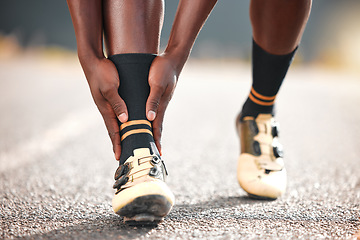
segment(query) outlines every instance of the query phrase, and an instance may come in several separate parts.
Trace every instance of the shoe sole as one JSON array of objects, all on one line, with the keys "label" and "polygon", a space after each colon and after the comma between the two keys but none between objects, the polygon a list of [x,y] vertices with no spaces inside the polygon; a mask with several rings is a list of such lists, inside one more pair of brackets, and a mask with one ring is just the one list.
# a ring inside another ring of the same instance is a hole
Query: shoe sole
[{"label": "shoe sole", "polygon": [[137,197],[131,202],[126,205],[120,209],[116,213],[124,217],[124,222],[129,225],[142,226],[149,226],[156,225],[162,221],[164,217],[168,214],[172,207],[171,202],[165,197],[161,195],[147,195],[145,196]]},{"label": "shoe sole", "polygon": [[278,198],[273,198],[261,196],[256,195],[248,193],[247,193],[250,198],[258,200],[273,201],[277,199]]}]

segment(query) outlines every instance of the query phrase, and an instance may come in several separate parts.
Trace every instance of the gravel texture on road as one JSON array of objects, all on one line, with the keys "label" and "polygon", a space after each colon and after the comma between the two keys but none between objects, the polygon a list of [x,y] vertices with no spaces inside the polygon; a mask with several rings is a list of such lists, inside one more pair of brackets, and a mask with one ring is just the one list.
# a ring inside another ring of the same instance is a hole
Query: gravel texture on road
[{"label": "gravel texture on road", "polygon": [[239,187],[236,177],[236,169],[239,145],[234,126],[235,118],[250,88],[250,66],[237,62],[204,62],[190,61],[183,72],[173,99],[169,106],[164,125],[163,152],[169,173],[168,184],[176,196],[176,204],[167,218],[156,227],[132,227],[124,225],[121,218],[112,212],[111,206],[113,177],[117,164],[113,157],[111,144],[100,115],[92,101],[86,81],[76,60],[72,58],[45,60],[38,58],[25,58],[21,60],[15,58],[9,61],[0,60],[0,110],[2,114],[0,128],[0,238],[51,239],[285,239],[360,239],[360,139],[360,86],[359,75],[349,73],[320,70],[312,67],[292,67],[278,98],[277,119],[281,125],[280,139],[285,148],[285,158],[288,174],[288,188],[284,196],[274,201],[252,200]]}]

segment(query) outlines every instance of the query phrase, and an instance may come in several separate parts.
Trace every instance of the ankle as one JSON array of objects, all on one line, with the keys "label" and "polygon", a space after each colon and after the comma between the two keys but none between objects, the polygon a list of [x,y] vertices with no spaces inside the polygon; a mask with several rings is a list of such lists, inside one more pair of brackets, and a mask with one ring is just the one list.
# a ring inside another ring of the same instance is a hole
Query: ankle
[{"label": "ankle", "polygon": [[243,106],[240,115],[240,120],[247,116],[251,116],[255,118],[260,114],[272,114],[274,117],[275,113],[275,106],[274,104],[267,106],[260,105],[254,102],[248,97]]}]

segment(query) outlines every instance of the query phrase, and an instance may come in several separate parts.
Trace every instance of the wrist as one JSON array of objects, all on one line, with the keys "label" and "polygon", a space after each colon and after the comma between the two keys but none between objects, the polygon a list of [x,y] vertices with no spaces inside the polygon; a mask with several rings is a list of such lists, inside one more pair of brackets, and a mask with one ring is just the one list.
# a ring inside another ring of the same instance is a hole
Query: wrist
[{"label": "wrist", "polygon": [[185,47],[177,46],[170,46],[168,45],[165,50],[163,54],[166,57],[171,60],[173,66],[177,73],[177,75],[179,75],[188,58],[190,54],[190,49]]},{"label": "wrist", "polygon": [[91,76],[94,71],[98,65],[100,61],[101,61],[106,58],[105,57],[104,55],[100,55],[89,52],[85,53],[78,51],[78,55],[79,61],[81,65],[86,76],[87,77]]},{"label": "wrist", "polygon": [[78,49],[78,57],[80,62],[83,63],[98,61],[105,58],[105,57],[102,51],[86,50]]}]

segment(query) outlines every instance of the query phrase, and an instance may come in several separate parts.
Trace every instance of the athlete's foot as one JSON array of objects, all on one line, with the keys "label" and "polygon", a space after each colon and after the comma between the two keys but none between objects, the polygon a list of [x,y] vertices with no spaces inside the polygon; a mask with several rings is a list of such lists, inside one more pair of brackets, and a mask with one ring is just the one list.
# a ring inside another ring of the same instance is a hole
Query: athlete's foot
[{"label": "athlete's foot", "polygon": [[240,138],[241,146],[241,153],[238,160],[237,177],[240,185],[249,195],[249,196],[261,199],[276,199],[284,193],[286,188],[286,171],[284,166],[282,146],[278,141],[278,130],[279,126],[271,114],[258,114],[257,117],[249,116],[241,117],[240,113],[236,120],[236,126],[238,134]]},{"label": "athlete's foot", "polygon": [[115,181],[114,188],[117,189],[116,193],[112,201],[113,210],[118,214],[124,218],[125,223],[132,225],[156,225],[170,212],[175,200],[174,196],[164,181],[167,173],[164,163],[157,154],[151,154],[150,149],[146,148],[134,149],[133,155],[128,158],[124,164],[120,165],[115,174]]}]

